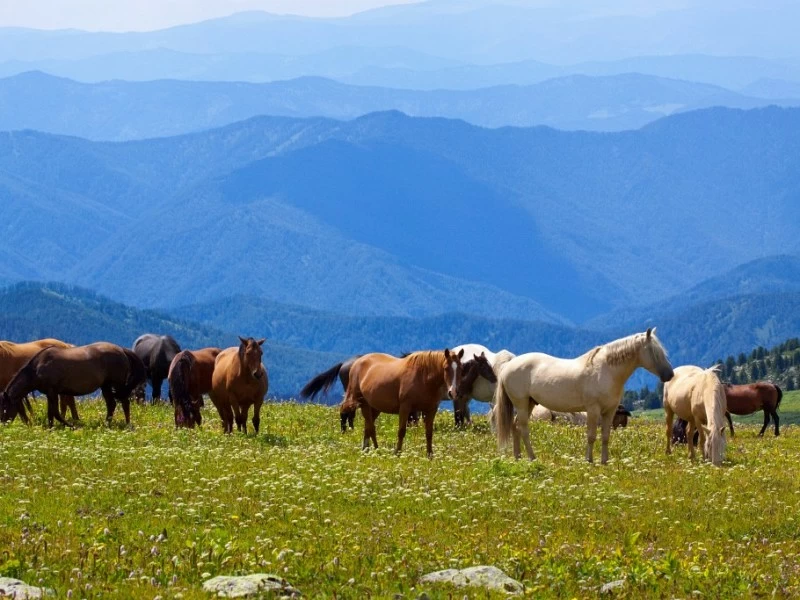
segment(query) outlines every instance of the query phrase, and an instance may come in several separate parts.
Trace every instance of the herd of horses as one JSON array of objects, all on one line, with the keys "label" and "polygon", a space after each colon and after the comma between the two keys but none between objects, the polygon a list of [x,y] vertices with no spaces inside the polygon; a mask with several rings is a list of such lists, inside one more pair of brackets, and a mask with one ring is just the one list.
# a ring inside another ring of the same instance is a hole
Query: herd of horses
[{"label": "herd of horses", "polygon": [[[770,382],[731,387],[722,383],[716,370],[690,366],[673,368],[654,328],[595,347],[577,358],[564,359],[537,352],[515,355],[505,349],[495,353],[476,343],[438,351],[420,351],[397,357],[381,352],[355,356],[312,378],[300,392],[300,397],[311,400],[340,380],[346,394],[339,408],[342,432],[353,427],[355,413],[360,409],[364,422],[363,448],[378,447],[375,423],[381,413],[400,415],[396,451],[401,452],[408,424],[424,420],[427,454],[432,455],[433,422],[441,400],[452,400],[456,426],[470,424],[469,401],[474,400],[490,404],[490,423],[501,449],[511,442],[514,458],[520,458],[523,445],[529,460],[535,459],[530,433],[529,421],[565,419],[586,426],[586,460],[592,462],[599,427],[601,443],[601,463],[606,464],[611,430],[626,425],[630,414],[621,404],[625,384],[636,369],[643,368],[663,381],[668,454],[675,442],[686,441],[693,459],[698,444],[706,459],[719,466],[725,456],[725,418],[734,434],[730,414],[742,415],[764,410],[763,434],[772,418],[779,435],[778,409],[783,392]],[[0,418],[5,423],[18,417],[29,424],[30,394],[37,391],[47,397],[47,420],[51,428],[55,419],[67,426],[66,415],[68,409],[74,422],[79,419],[74,398],[100,390],[107,406],[107,422],[111,422],[117,402],[122,405],[126,423],[130,423],[130,397],[144,401],[145,383],[151,382],[153,401],[159,401],[163,382],[168,381],[176,428],[201,426],[203,398],[207,394],[220,415],[224,433],[232,433],[234,423],[245,434],[251,406],[253,428],[258,434],[261,408],[270,382],[262,358],[264,339],[240,338],[238,347],[183,350],[173,337],[147,334],[136,339],[131,349],[104,342],[76,347],[53,338],[25,343],[0,342]]]}]

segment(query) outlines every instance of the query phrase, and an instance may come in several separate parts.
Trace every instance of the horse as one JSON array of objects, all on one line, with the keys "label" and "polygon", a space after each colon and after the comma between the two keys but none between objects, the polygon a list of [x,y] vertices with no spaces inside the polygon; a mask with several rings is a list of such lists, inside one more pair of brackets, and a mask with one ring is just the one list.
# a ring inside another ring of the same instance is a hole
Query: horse
[{"label": "horse", "polygon": [[726,418],[730,426],[731,436],[734,437],[734,429],[730,414],[741,415],[749,415],[761,409],[764,413],[764,424],[758,435],[762,437],[770,422],[770,415],[774,419],[774,435],[779,436],[779,418],[777,413],[783,394],[782,389],[773,383],[758,382],[753,384],[739,385],[725,384],[725,390],[727,406]]},{"label": "horse", "polygon": [[688,422],[686,434],[690,457],[694,460],[695,452],[694,431],[699,432],[699,444],[703,449],[704,457],[708,459],[716,466],[720,466],[724,458],[726,442],[725,435],[725,425],[726,399],[725,390],[717,375],[716,366],[706,370],[696,366],[687,365],[674,369],[674,379],[665,384],[663,401],[666,417],[667,454],[671,453],[673,429],[673,419],[675,415]]},{"label": "horse", "polygon": [[454,415],[456,427],[471,423],[471,418],[469,410],[469,400],[473,399],[492,404],[499,371],[514,355],[505,349],[495,353],[480,344],[466,344],[455,348],[453,352],[464,350],[463,371],[462,380],[454,406]]},{"label": "horse", "polygon": [[495,413],[498,447],[502,450],[512,435],[514,456],[520,458],[520,438],[524,441],[529,460],[535,460],[535,455],[531,446],[528,423],[532,409],[538,403],[550,409],[562,412],[587,412],[587,439],[586,460],[593,463],[593,449],[599,420],[602,428],[602,442],[601,463],[606,464],[608,460],[608,442],[614,415],[622,398],[625,383],[637,367],[642,367],[666,381],[672,379],[673,371],[665,350],[656,336],[655,329],[651,328],[645,333],[639,333],[596,347],[579,357],[571,359],[558,358],[542,353],[523,354],[510,360],[499,373],[495,396]]},{"label": "horse", "polygon": [[193,351],[186,350],[179,352],[173,359],[168,372],[169,396],[173,404],[176,428],[181,427],[193,428],[202,424],[202,418],[200,410],[203,404],[202,398],[204,394],[209,393],[212,387],[212,378],[216,358],[221,352],[221,348],[206,348]]},{"label": "horse", "polygon": [[[326,394],[338,377],[345,391],[348,386],[350,370],[353,364],[362,355],[357,355],[335,365],[312,378],[301,390],[299,394],[302,400],[313,400],[320,392]],[[341,432],[346,433],[348,429],[353,429],[357,408],[345,409],[343,400],[339,406],[339,412]],[[413,411],[409,417],[409,423],[416,424],[419,420],[417,413]]]},{"label": "horse", "polygon": [[[69,348],[75,346],[53,338],[39,340],[23,343],[16,343],[8,341],[0,341],[0,390],[4,390],[15,374],[39,351],[50,346],[61,348]],[[60,395],[60,407],[62,418],[66,417],[67,409],[70,409],[72,421],[79,421],[75,398],[69,395]]]},{"label": "horse", "polygon": [[221,418],[224,433],[232,433],[234,418],[238,430],[247,433],[247,419],[250,407],[254,408],[252,423],[257,435],[259,431],[261,405],[268,390],[268,373],[262,362],[262,349],[265,339],[257,340],[250,338],[239,337],[240,345],[224,349],[217,355],[212,376],[212,384],[209,395]]},{"label": "horse", "polygon": [[621,404],[617,408],[612,423],[612,428],[615,429],[620,428],[618,427],[626,428],[628,424],[628,418],[632,416],[630,412]]},{"label": "horse", "polygon": [[137,338],[134,342],[132,348],[134,352],[143,362],[147,371],[147,379],[151,384],[153,402],[160,401],[163,382],[167,378],[170,366],[174,357],[182,350],[175,339],[167,335],[162,336],[148,333]]},{"label": "horse", "polygon": [[[672,428],[672,435],[671,437],[673,445],[678,443],[683,444],[687,443],[687,433],[688,421],[678,418]],[[693,436],[693,443],[697,446],[699,439],[699,432],[695,429]]]},{"label": "horse", "polygon": [[396,453],[401,452],[410,413],[415,410],[424,414],[427,453],[428,457],[433,457],[432,440],[434,419],[443,396],[454,400],[462,374],[461,358],[465,352],[453,353],[446,349],[442,351],[419,351],[402,358],[379,353],[367,354],[357,359],[352,365],[344,403],[345,410],[360,407],[365,424],[363,442],[363,449],[368,449],[370,439],[378,447],[375,429],[375,421],[382,412],[400,415]]},{"label": "horse", "polygon": [[48,424],[52,428],[54,419],[69,427],[58,410],[58,395],[63,394],[74,396],[85,395],[101,389],[107,408],[106,420],[110,425],[117,402],[122,403],[126,424],[130,425],[130,395],[135,386],[146,378],[145,368],[140,359],[131,351],[105,341],[80,347],[66,348],[48,347],[38,352],[14,377],[0,396],[0,418],[3,422],[12,421],[18,415],[27,424],[29,420],[23,401],[28,393],[37,390],[47,396],[48,410]]}]

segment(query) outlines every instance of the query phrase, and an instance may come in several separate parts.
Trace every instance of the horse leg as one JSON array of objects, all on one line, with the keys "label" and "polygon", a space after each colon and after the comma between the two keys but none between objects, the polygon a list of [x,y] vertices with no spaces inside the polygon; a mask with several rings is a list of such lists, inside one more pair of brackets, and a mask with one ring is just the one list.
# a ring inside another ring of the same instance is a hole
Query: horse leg
[{"label": "horse leg", "polygon": [[398,436],[396,450],[396,454],[401,454],[403,443],[406,432],[410,411],[410,406],[406,403],[400,404],[399,417],[399,421]]},{"label": "horse leg", "polygon": [[766,408],[765,408],[763,412],[764,412],[764,422],[763,426],[758,435],[760,437],[762,437],[765,431],[769,424],[770,420],[770,414]]},{"label": "horse leg", "polygon": [[241,432],[242,430],[244,434],[247,435],[247,421],[249,413],[250,407],[249,405],[245,405],[244,407],[240,407],[239,412],[238,420],[239,422],[238,427]]},{"label": "horse leg", "polygon": [[519,460],[521,456],[520,447],[520,434],[517,421],[517,416],[515,416],[512,425],[511,429],[512,433],[512,446],[514,458],[517,460]]},{"label": "horse leg", "polygon": [[593,461],[593,448],[597,434],[597,425],[600,418],[600,410],[598,406],[587,407],[587,441],[586,458],[587,462],[592,463]]},{"label": "horse leg", "polygon": [[231,434],[233,429],[234,414],[230,404],[226,404],[221,412],[222,419],[223,423],[223,431],[227,434]]},{"label": "horse leg", "polygon": [[674,414],[672,410],[667,406],[665,406],[666,424],[666,439],[667,437],[666,453],[667,455],[671,454],[672,448],[672,434],[674,423]]},{"label": "horse leg", "polygon": [[101,390],[107,409],[107,414],[106,421],[110,426],[116,406],[116,401],[114,397],[113,390],[110,386],[103,386]]},{"label": "horse leg", "polygon": [[48,421],[49,427],[52,427],[54,419],[66,426],[71,428],[71,426],[62,416],[59,411],[59,398],[57,393],[51,393],[47,394],[48,414]]},{"label": "horse leg", "polygon": [[259,433],[260,421],[260,413],[263,402],[263,400],[258,400],[254,405],[254,412],[252,422],[255,431],[255,435]]},{"label": "horse leg", "polygon": [[347,422],[351,430],[354,429],[354,421],[356,412],[357,411],[353,410],[347,414]]},{"label": "horse leg", "polygon": [[726,410],[725,416],[728,422],[732,438],[735,437],[734,427],[732,421],[730,413]]},{"label": "horse leg", "polygon": [[130,398],[126,395],[119,399],[122,406],[123,411],[126,425],[130,426]]},{"label": "horse leg", "polygon": [[616,410],[616,405],[614,408],[606,413],[601,415],[601,464],[605,465],[608,461],[608,447],[613,420]]},{"label": "horse leg", "polygon": [[153,378],[151,382],[152,386],[152,401],[154,404],[161,401],[161,393],[163,382],[163,378],[158,378],[160,379]]},{"label": "horse leg", "polygon": [[341,432],[344,434],[347,430],[347,426],[348,414],[344,412],[340,412],[340,422]]},{"label": "horse leg", "polygon": [[430,459],[433,455],[432,442],[434,421],[436,413],[436,409],[429,409],[424,413],[425,429],[426,441],[427,457]]},{"label": "horse leg", "polygon": [[779,428],[779,418],[777,413],[777,409],[773,408],[771,412],[775,425],[775,436],[779,436],[780,435]]},{"label": "horse leg", "polygon": [[362,450],[366,450],[369,449],[369,443],[374,434],[374,422],[371,408],[366,404],[362,404],[361,407],[362,415],[364,419],[364,433],[362,446]]},{"label": "horse leg", "polygon": [[517,447],[519,444],[519,438],[521,437],[526,449],[528,459],[531,461],[535,460],[535,455],[533,451],[530,439],[529,424],[529,415],[527,411],[518,411],[516,418],[516,427],[518,431]]}]

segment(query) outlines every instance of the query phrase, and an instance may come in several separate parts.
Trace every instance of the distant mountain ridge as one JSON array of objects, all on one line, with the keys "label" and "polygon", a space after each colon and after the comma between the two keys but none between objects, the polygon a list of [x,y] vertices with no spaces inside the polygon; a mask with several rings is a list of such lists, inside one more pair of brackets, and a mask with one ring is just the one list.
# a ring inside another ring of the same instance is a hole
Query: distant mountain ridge
[{"label": "distant mountain ridge", "polygon": [[467,91],[419,91],[347,85],[326,79],[309,77],[271,83],[160,81],[133,83],[120,81],[86,84],[33,72],[0,80],[0,130],[30,129],[97,140],[118,141],[170,136],[219,127],[259,115],[351,119],[378,111],[398,110],[410,116],[458,118],[484,127],[547,125],[558,129],[612,131],[638,128],[668,114],[712,106],[751,108],[773,104],[800,105],[800,100],[751,98],[714,86],[634,74],[603,77],[572,76],[549,80],[530,86],[505,86]]}]

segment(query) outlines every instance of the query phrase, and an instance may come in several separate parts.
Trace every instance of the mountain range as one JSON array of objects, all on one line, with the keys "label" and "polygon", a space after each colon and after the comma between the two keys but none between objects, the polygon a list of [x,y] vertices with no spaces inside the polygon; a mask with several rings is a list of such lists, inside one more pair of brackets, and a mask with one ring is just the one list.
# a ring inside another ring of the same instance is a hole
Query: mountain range
[{"label": "mountain range", "polygon": [[796,100],[747,97],[716,86],[634,74],[599,77],[571,76],[550,80],[529,86],[502,86],[466,91],[420,91],[347,85],[330,80],[310,77],[273,83],[157,81],[135,83],[120,81],[86,84],[34,72],[0,80],[0,130],[30,129],[97,140],[127,140],[169,136],[209,129],[260,115],[349,119],[380,111],[398,110],[408,115],[456,118],[484,127],[547,125],[561,130],[586,130],[609,131],[635,129],[669,114],[714,106],[753,108],[775,104],[800,105],[800,89]]},{"label": "mountain range", "polygon": [[559,323],[584,321],[619,307],[649,303],[685,290],[712,275],[759,257],[800,251],[795,218],[800,182],[796,166],[800,157],[800,110],[770,108],[747,111],[712,109],[671,116],[636,131],[603,134],[535,128],[483,129],[455,120],[411,118],[396,112],[376,113],[350,121],[264,117],[197,134],[124,143],[101,143],[28,131],[0,134],[0,191],[7,200],[0,207],[2,280],[58,280],[89,287],[136,306],[161,307],[207,302],[240,293],[350,315],[425,316],[453,312]]}]

